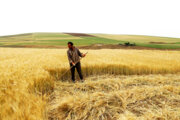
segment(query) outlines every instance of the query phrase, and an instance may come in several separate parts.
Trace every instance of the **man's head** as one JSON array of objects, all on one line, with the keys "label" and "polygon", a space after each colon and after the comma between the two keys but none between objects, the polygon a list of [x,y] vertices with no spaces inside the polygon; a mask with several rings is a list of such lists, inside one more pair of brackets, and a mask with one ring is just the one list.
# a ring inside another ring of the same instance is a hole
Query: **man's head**
[{"label": "man's head", "polygon": [[68,48],[72,49],[73,47],[73,43],[72,42],[68,42]]}]

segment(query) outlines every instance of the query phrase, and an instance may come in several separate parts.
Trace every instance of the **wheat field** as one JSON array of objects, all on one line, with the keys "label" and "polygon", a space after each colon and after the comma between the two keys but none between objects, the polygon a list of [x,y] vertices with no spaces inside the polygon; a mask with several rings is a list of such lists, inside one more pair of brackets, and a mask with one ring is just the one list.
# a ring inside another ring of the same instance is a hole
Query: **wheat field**
[{"label": "wheat field", "polygon": [[0,48],[0,120],[29,120],[56,119],[79,120],[83,119],[94,120],[108,119],[106,120],[127,119],[173,119],[177,120],[180,119],[180,51],[144,50],[103,49],[101,50],[81,50],[81,52],[88,52],[87,56],[81,60],[83,74],[86,82],[82,83],[77,82],[75,84],[70,81],[70,73],[68,72],[63,77],[62,75],[69,67],[68,60],[66,54],[66,49],[47,49],[13,48]]},{"label": "wheat field", "polygon": [[48,105],[48,112],[49,110],[48,118],[56,120],[57,119],[62,120],[66,119],[67,120],[160,120],[180,120],[180,76],[175,74],[174,75],[170,74],[162,75],[158,75],[143,75],[139,76],[135,75],[129,76],[108,76],[106,75],[93,77],[89,77],[84,84],[80,83],[70,84],[71,83],[58,82],[56,83],[54,92],[50,97],[51,99]]}]

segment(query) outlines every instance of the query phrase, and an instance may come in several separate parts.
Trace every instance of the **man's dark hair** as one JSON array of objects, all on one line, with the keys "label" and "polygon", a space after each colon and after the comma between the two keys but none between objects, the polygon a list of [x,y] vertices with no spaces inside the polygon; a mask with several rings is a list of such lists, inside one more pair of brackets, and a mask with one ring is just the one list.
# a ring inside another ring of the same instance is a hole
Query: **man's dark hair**
[{"label": "man's dark hair", "polygon": [[70,43],[73,47],[73,43],[72,42],[68,42],[69,45]]}]

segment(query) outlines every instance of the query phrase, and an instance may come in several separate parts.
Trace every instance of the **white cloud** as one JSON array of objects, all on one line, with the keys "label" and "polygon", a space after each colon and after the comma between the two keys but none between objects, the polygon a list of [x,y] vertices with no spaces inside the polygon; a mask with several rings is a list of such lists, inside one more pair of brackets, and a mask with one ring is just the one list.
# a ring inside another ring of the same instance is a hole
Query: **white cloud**
[{"label": "white cloud", "polygon": [[179,13],[180,9],[179,5],[180,1],[178,0],[12,0],[2,0],[0,3],[0,35],[6,35],[22,33],[37,32],[71,32],[94,33],[101,33],[124,34],[151,35],[159,36],[180,37],[180,20]]}]

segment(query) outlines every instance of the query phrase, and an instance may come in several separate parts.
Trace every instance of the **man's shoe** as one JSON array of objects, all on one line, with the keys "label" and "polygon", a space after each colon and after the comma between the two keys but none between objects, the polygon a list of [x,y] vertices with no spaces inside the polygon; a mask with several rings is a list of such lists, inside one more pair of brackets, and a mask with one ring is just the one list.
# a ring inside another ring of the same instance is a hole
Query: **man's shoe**
[{"label": "man's shoe", "polygon": [[81,82],[84,82],[84,79],[81,79]]},{"label": "man's shoe", "polygon": [[75,83],[77,82],[73,81],[71,82]]}]

